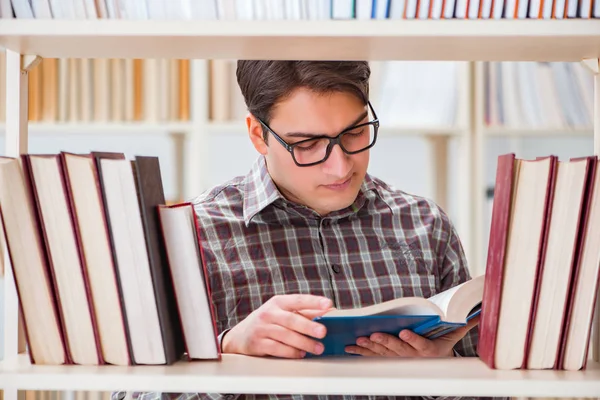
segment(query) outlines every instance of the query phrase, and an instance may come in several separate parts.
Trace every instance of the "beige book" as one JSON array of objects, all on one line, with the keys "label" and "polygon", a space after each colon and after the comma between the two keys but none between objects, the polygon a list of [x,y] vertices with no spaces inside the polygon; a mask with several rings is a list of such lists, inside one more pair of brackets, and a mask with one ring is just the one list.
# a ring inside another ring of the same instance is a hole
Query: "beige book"
[{"label": "beige book", "polygon": [[68,58],[59,58],[58,61],[58,120],[62,122],[68,121],[67,120],[69,112],[69,86],[70,64]]},{"label": "beige book", "polygon": [[110,95],[111,91],[110,76],[110,67],[109,69],[110,59],[93,59],[93,82],[92,86],[93,98],[93,120],[96,122],[106,122],[109,120],[110,112]]},{"label": "beige book", "polygon": [[170,71],[171,67],[170,60],[163,58],[159,59],[159,67],[158,80],[159,84],[158,103],[159,103],[158,114],[159,121],[164,122],[169,119],[169,102],[170,98],[169,93]]},{"label": "beige book", "polygon": [[143,112],[145,122],[157,122],[159,118],[159,104],[160,106],[159,98],[160,94],[159,89],[159,61],[156,59],[145,59],[143,62],[143,88],[144,92],[143,99]]},{"label": "beige book", "polygon": [[134,63],[133,59],[123,59],[124,77],[124,83],[123,87],[124,95],[124,120],[130,122],[134,120],[135,101],[134,88]]},{"label": "beige book", "polygon": [[179,93],[180,86],[179,84],[180,78],[179,59],[170,59],[169,62],[169,79],[168,88],[169,92],[168,99],[168,121],[174,121],[178,119],[179,107],[179,100],[180,102]]},{"label": "beige book", "polygon": [[229,60],[211,60],[210,62],[209,103],[209,113],[211,121],[226,121],[230,120],[230,92],[229,88],[230,80],[230,74],[229,72],[230,64]]},{"label": "beige book", "polygon": [[30,70],[28,73],[28,117],[29,121],[39,121],[41,118],[41,92],[42,78],[40,64]]},{"label": "beige book", "polygon": [[0,50],[0,121],[6,121],[6,53],[4,50]]},{"label": "beige book", "polygon": [[92,93],[93,89],[92,70],[92,63],[91,59],[78,59],[80,70],[79,76],[80,100],[79,102],[80,108],[79,116],[81,121],[88,122],[92,120],[93,104],[93,97]]},{"label": "beige book", "polygon": [[44,58],[41,63],[43,87],[42,96],[42,120],[48,122],[55,122],[58,117],[58,63],[57,59],[51,58]]},{"label": "beige book", "polygon": [[58,155],[37,155],[29,154],[24,156],[23,163],[27,170],[39,215],[40,228],[44,233],[43,238],[48,256],[49,269],[53,277],[57,298],[57,305],[63,320],[67,344],[73,363],[84,365],[99,365],[101,358],[97,344],[91,302],[87,292],[88,283],[84,271],[67,191],[64,180],[62,166]]},{"label": "beige book", "polygon": [[110,109],[110,120],[114,122],[124,121],[125,90],[125,79],[124,60],[120,59],[110,59],[111,88]]},{"label": "beige book", "polygon": [[73,122],[79,121],[81,117],[80,112],[80,104],[81,100],[80,95],[81,67],[78,59],[72,58],[69,61],[69,73],[68,78],[69,82],[68,99],[68,121]]},{"label": "beige book", "polygon": [[29,353],[34,363],[56,365],[66,363],[66,352],[63,343],[58,313],[54,305],[51,278],[49,274],[41,232],[37,223],[34,201],[21,167],[19,159],[1,157],[0,162],[0,214],[6,233],[6,244],[9,251],[22,314],[27,328]]}]

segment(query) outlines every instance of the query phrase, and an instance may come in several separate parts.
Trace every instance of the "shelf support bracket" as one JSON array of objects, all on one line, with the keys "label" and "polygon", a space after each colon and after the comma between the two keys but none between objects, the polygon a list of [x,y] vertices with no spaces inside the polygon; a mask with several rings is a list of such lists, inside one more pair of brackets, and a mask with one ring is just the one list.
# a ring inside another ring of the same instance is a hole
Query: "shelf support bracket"
[{"label": "shelf support bracket", "polygon": [[37,55],[22,55],[21,58],[21,70],[24,71],[28,72],[32,70],[34,68],[42,61],[42,57],[41,57]]},{"label": "shelf support bracket", "polygon": [[[580,62],[593,74],[594,88],[594,113],[593,120],[594,138],[593,143],[595,156],[600,156],[600,59],[595,58],[593,59],[584,59]],[[600,362],[600,296],[597,296],[595,311],[594,322],[592,332],[591,345],[592,357],[595,362]]]}]

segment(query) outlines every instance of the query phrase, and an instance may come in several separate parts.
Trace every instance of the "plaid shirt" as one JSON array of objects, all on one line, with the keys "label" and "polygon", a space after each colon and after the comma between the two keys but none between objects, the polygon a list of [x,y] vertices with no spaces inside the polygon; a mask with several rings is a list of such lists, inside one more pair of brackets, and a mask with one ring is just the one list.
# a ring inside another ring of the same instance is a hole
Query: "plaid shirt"
[{"label": "plaid shirt", "polygon": [[[335,307],[341,309],[362,307],[406,296],[429,297],[470,279],[466,261],[459,239],[447,215],[431,201],[393,189],[380,180],[367,175],[355,201],[350,207],[322,217],[307,207],[288,202],[278,191],[267,170],[264,159],[260,157],[248,175],[213,188],[193,201],[199,219],[203,248],[216,315],[217,328],[219,332],[232,328],[274,295],[300,293],[325,296],[333,300]],[[476,356],[475,348],[477,329],[473,329],[455,347],[455,352],[462,356]],[[273,399],[292,398],[333,398],[333,396],[282,396],[260,396]],[[198,394],[172,395],[184,399],[208,396]],[[145,393],[142,400],[155,399],[159,393]],[[238,398],[255,399],[259,396],[245,395]],[[210,394],[210,398],[220,398],[219,394]],[[226,400],[237,396],[222,395]]]}]

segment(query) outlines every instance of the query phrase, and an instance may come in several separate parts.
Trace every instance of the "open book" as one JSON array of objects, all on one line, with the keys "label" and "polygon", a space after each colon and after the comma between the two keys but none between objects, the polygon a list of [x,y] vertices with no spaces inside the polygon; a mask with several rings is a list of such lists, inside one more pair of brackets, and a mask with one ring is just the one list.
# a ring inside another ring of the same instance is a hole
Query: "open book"
[{"label": "open book", "polygon": [[325,349],[321,356],[342,355],[350,355],[343,350],[349,345],[355,345],[358,337],[367,337],[373,333],[379,332],[397,335],[406,328],[428,339],[435,339],[467,324],[469,320],[480,313],[484,287],[485,275],[481,275],[429,298],[411,297],[400,298],[373,305],[355,309],[334,310],[314,319],[327,327],[327,336],[320,341],[324,344]]}]

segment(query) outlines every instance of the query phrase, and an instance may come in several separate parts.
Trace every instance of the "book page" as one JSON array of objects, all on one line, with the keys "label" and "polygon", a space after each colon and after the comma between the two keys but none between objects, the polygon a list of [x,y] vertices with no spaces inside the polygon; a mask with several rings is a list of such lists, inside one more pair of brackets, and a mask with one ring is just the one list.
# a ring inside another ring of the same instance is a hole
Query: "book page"
[{"label": "book page", "polygon": [[429,298],[429,302],[430,301],[438,306],[443,312],[445,317],[447,313],[450,302],[453,296],[460,287],[464,285],[464,283],[453,287],[445,291],[433,296]]}]

